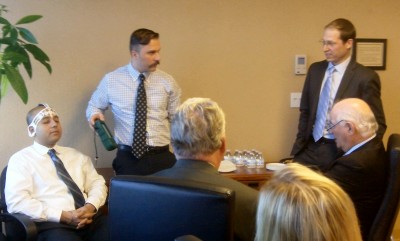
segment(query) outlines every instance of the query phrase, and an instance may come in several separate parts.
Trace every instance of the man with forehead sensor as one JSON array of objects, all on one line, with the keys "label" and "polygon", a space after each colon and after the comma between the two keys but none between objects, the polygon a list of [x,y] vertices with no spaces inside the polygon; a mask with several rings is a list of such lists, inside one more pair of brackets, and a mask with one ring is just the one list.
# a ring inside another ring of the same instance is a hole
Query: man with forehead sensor
[{"label": "man with forehead sensor", "polygon": [[8,212],[13,213],[21,213],[28,216],[34,221],[37,228],[39,241],[51,240],[66,241],[109,241],[107,218],[97,211],[105,202],[107,194],[107,189],[104,178],[97,173],[90,158],[74,149],[57,145],[62,135],[62,129],[58,114],[46,104],[40,104],[27,113],[28,135],[34,138],[34,144],[23,149],[14,154],[9,160],[6,179],[5,196]]},{"label": "man with forehead sensor", "polygon": [[327,131],[327,125],[329,122],[329,113],[334,102],[346,98],[359,98],[364,100],[371,108],[375,116],[379,126],[377,133],[378,138],[382,139],[386,129],[385,118],[381,98],[381,84],[378,74],[374,71],[363,66],[356,62],[352,55],[352,51],[356,35],[356,30],[352,23],[346,19],[340,18],[331,22],[325,26],[321,43],[324,54],[326,59],[322,61],[313,63],[309,68],[302,92],[300,107],[300,114],[298,126],[298,132],[291,153],[294,157],[294,161],[313,168],[323,170],[334,160],[343,153],[336,147],[333,135]]},{"label": "man with forehead sensor", "polygon": [[345,190],[351,198],[355,206],[360,223],[363,240],[368,240],[368,234],[372,224],[380,206],[386,186],[388,163],[383,143],[376,133],[378,129],[378,124],[371,109],[365,101],[355,98],[349,98],[336,103],[330,113],[330,118],[331,122],[328,129],[335,137],[337,147],[344,152],[344,155],[333,161],[324,174],[331,178]]},{"label": "man with forehead sensor", "polygon": [[105,120],[104,112],[110,107],[113,114],[115,127],[115,140],[118,145],[118,150],[112,164],[117,175],[147,175],[172,166],[177,161],[169,149],[170,139],[170,121],[180,101],[181,90],[173,77],[157,68],[161,59],[160,55],[161,47],[158,33],[148,29],[141,28],[134,31],[131,35],[129,47],[130,53],[130,61],[127,65],[120,67],[104,76],[91,98],[86,111],[86,116],[90,126],[94,125],[96,120]]}]

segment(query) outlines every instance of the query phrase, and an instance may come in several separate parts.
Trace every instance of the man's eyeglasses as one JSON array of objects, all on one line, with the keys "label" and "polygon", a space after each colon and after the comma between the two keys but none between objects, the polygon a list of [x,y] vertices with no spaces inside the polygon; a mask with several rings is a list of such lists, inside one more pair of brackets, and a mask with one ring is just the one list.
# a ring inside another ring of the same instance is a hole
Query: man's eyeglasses
[{"label": "man's eyeglasses", "polygon": [[331,130],[339,124],[344,121],[346,120],[341,120],[337,122],[338,123],[333,124],[330,122],[329,121],[327,131],[330,131]]},{"label": "man's eyeglasses", "polygon": [[326,46],[325,45],[329,47],[333,47],[338,43],[331,41],[320,40],[320,44],[321,42],[322,46]]}]

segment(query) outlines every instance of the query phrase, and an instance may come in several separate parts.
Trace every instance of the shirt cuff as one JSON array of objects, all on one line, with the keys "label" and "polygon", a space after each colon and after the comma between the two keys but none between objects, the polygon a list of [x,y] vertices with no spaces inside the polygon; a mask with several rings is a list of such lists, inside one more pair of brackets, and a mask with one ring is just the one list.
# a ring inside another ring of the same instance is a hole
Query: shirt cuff
[{"label": "shirt cuff", "polygon": [[54,209],[50,208],[48,211],[47,221],[51,222],[55,222],[60,223],[61,218],[62,210],[58,209]]}]

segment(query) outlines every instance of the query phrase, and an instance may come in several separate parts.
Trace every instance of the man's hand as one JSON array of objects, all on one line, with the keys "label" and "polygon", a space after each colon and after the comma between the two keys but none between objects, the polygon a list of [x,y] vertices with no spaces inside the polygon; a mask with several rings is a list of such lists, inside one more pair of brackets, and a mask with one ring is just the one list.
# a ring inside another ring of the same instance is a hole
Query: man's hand
[{"label": "man's hand", "polygon": [[63,211],[61,217],[61,222],[64,223],[75,226],[78,229],[82,228],[89,224],[93,221],[92,219],[96,212],[96,208],[91,204],[87,203],[82,207],[78,209],[71,211]]},{"label": "man's hand", "polygon": [[100,120],[105,121],[105,118],[103,114],[101,113],[97,113],[93,114],[90,118],[89,122],[89,126],[93,129],[94,127],[95,121],[99,119]]}]

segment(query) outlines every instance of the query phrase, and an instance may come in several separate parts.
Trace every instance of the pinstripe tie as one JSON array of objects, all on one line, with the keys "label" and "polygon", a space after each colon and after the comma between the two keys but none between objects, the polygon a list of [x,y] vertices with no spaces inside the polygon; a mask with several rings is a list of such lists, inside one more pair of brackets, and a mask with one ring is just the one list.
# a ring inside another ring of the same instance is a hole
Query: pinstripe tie
[{"label": "pinstripe tie", "polygon": [[65,168],[62,161],[60,159],[56,154],[56,152],[54,149],[50,149],[48,152],[56,168],[59,178],[65,183],[68,188],[74,199],[75,204],[75,208],[77,209],[83,206],[84,206],[85,202],[84,196],[79,188],[73,180],[66,169]]},{"label": "pinstripe tie", "polygon": [[335,67],[331,64],[329,64],[328,72],[328,76],[325,82],[319,98],[317,113],[316,117],[316,121],[314,125],[313,134],[314,140],[317,141],[323,136],[323,133],[326,125],[329,107],[330,107],[332,103],[330,103],[331,96],[331,92],[333,72],[335,71]]},{"label": "pinstripe tie", "polygon": [[138,79],[139,83],[137,91],[136,108],[135,116],[134,135],[132,146],[133,153],[136,158],[140,158],[145,154],[146,150],[146,132],[147,110],[147,100],[146,93],[144,85],[145,76],[142,74],[140,74]]}]

